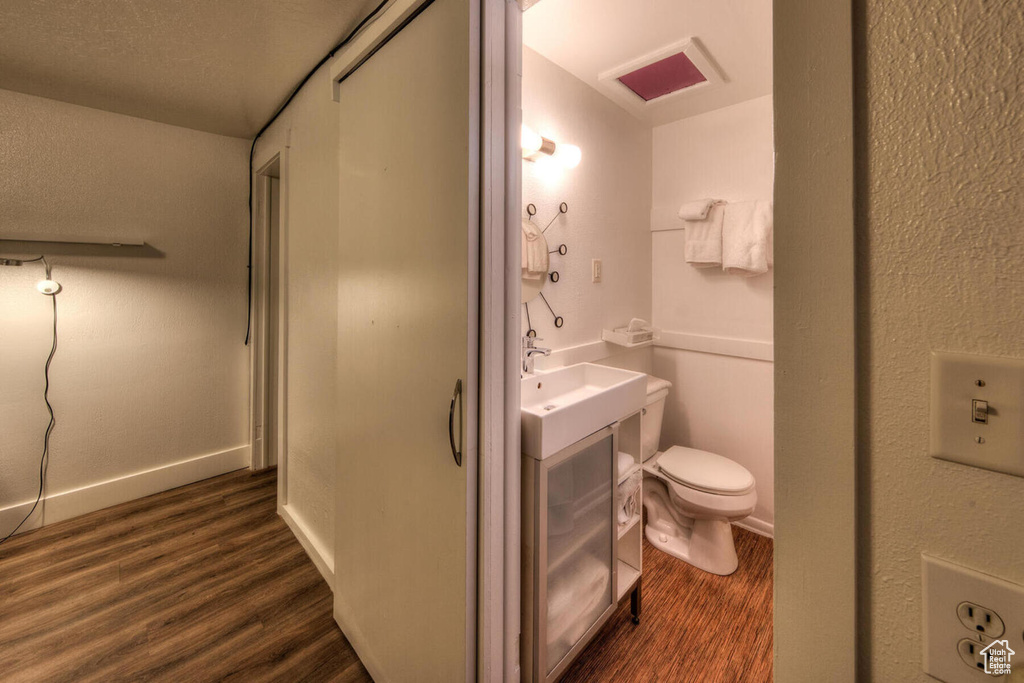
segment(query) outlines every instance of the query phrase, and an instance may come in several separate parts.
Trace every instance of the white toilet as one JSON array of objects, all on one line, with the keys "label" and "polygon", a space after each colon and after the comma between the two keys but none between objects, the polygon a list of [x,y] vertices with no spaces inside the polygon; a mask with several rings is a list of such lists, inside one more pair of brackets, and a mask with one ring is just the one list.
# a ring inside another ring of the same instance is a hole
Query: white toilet
[{"label": "white toilet", "polygon": [[646,408],[642,420],[642,455],[644,462],[643,505],[647,513],[646,538],[655,547],[706,571],[720,575],[733,574],[738,565],[730,522],[745,518],[753,512],[757,500],[754,478],[746,468],[725,457],[696,449],[673,446],[659,453],[658,449],[666,396],[672,385],[669,381],[648,376]]}]

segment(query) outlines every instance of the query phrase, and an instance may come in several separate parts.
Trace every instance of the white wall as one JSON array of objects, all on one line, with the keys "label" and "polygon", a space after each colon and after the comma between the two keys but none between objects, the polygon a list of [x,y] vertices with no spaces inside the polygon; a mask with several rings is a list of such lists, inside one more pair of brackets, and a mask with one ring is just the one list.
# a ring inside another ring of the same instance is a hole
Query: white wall
[{"label": "white wall", "polygon": [[[683,445],[719,453],[744,465],[757,480],[758,505],[746,524],[767,534],[773,531],[774,511],[773,369],[770,361],[726,355],[728,348],[753,347],[762,358],[770,353],[773,331],[772,320],[773,272],[751,278],[725,274],[719,269],[697,269],[684,262],[685,229],[674,213],[683,202],[710,196],[731,201],[772,198],[774,165],[772,101],[770,95],[658,127],[653,130],[652,235],[653,324],[664,332],[653,358],[653,373],[674,383],[666,405],[661,446]],[[701,348],[719,352],[692,351],[694,338],[699,338]],[[753,345],[732,343],[736,339],[757,342]]]},{"label": "white wall", "polygon": [[286,295],[287,357],[284,361],[287,378],[286,410],[287,432],[286,457],[287,489],[284,493],[287,503],[282,512],[326,578],[332,575],[334,563],[334,499],[337,405],[338,240],[339,236],[338,174],[338,107],[331,97],[329,70],[326,66],[317,73],[257,143],[253,167],[257,170],[281,152],[282,204],[287,213],[282,222],[282,235],[287,244],[284,280]]},{"label": "white wall", "polygon": [[[555,221],[546,234],[551,249],[564,242],[568,248],[567,256],[551,255],[551,268],[561,273],[559,283],[546,283],[543,292],[557,314],[565,318],[564,328],[555,329],[552,317],[539,297],[530,303],[530,316],[543,346],[558,349],[599,341],[602,329],[624,325],[633,317],[651,317],[650,241],[651,129],[575,77],[528,48],[523,48],[523,121],[543,136],[580,146],[583,157],[578,167],[555,174],[546,174],[544,164],[523,162],[523,218],[526,204],[534,203],[539,211],[534,219],[542,228],[557,213],[560,202],[567,202],[570,211]],[[602,283],[591,283],[591,261],[597,257],[603,261]]]},{"label": "white wall", "polygon": [[653,136],[652,227],[657,229],[652,238],[654,279],[653,314],[664,329],[686,333],[767,341],[772,341],[773,271],[751,278],[726,274],[719,268],[696,268],[686,264],[682,258],[685,239],[684,223],[675,214],[682,203],[705,197],[736,201],[773,198],[774,163],[772,97],[766,96],[654,128]]},{"label": "white wall", "polygon": [[938,2],[904,4],[870,0],[864,4],[855,42],[860,48],[858,74],[865,75],[854,96],[865,108],[858,122],[857,326],[858,346],[858,503],[860,630],[863,680],[928,681],[922,672],[920,555],[923,551],[1024,584],[1024,479],[933,459],[927,455],[929,436],[929,354],[933,349],[1024,358],[1024,278],[1021,274],[1024,159],[1021,112],[1024,75],[1017,62],[1005,56],[1024,52],[1024,19],[1018,3]]},{"label": "white wall", "polygon": [[[65,287],[57,297],[59,344],[50,371],[50,398],[58,420],[52,437],[45,514],[36,513],[28,526],[55,521],[248,465],[248,350],[243,344],[246,324],[247,142],[7,91],[0,92],[0,236],[62,236],[69,235],[146,240],[150,249],[41,246],[27,255],[47,254],[56,279]],[[26,513],[37,492],[39,460],[48,415],[42,397],[44,364],[51,345],[51,300],[33,288],[44,272],[40,263],[0,268],[0,499],[0,535],[5,535]],[[11,244],[0,243],[0,255],[12,255]]]}]

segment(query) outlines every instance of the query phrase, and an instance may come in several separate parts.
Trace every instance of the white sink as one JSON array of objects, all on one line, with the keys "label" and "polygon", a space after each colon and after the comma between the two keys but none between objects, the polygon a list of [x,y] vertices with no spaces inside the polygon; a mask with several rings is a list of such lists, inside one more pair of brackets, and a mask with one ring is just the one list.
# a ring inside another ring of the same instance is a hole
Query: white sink
[{"label": "white sink", "polygon": [[575,365],[527,376],[521,380],[521,428],[523,453],[541,460],[610,424],[634,413],[645,405],[647,379],[645,374],[587,363]]}]

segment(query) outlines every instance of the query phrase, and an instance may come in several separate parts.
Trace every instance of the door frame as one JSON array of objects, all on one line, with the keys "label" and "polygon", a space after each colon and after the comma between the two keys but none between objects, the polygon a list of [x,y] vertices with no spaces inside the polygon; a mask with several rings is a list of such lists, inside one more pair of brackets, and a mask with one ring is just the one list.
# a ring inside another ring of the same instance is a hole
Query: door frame
[{"label": "door frame", "polygon": [[519,247],[518,231],[521,197],[519,140],[521,83],[521,12],[513,0],[482,0],[481,109],[481,188],[480,433],[478,575],[478,654],[477,681],[514,681],[519,679],[520,584],[520,526],[519,331],[519,280],[505,274],[518,271]]},{"label": "door frame", "polygon": [[[253,332],[250,348],[250,408],[249,431],[251,447],[251,469],[258,472],[270,466],[272,452],[276,457],[278,472],[278,506],[286,505],[287,479],[286,445],[287,441],[287,282],[287,167],[284,150],[271,150],[268,160],[253,174],[252,180],[255,199],[253,246],[253,291],[252,310]],[[270,281],[270,249],[275,250],[278,256],[277,272],[273,274],[278,289],[277,332],[277,396],[269,396],[267,390],[269,349]],[[277,403],[277,424],[275,443],[268,443],[264,437],[265,408],[271,400]],[[278,228],[276,238],[271,245],[271,216],[268,209],[272,178],[277,178],[279,185],[279,201],[275,209],[278,214]]]},{"label": "door frame", "polygon": [[[776,170],[775,187],[775,386],[775,441],[774,672],[778,681],[854,681],[857,677],[858,620],[865,622],[867,614],[858,614],[857,573],[864,570],[857,555],[856,333],[854,88],[853,1],[775,0],[773,11],[773,43]],[[808,620],[807,614],[829,615],[825,620]]]}]

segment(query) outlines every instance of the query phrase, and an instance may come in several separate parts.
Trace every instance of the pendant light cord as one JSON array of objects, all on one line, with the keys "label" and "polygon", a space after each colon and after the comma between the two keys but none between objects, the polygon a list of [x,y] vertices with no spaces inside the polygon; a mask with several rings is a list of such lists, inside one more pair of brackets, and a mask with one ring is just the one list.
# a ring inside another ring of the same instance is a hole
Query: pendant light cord
[{"label": "pendant light cord", "polygon": [[[25,523],[35,511],[41,501],[44,486],[46,471],[48,466],[50,437],[56,423],[54,412],[48,398],[48,392],[50,385],[49,370],[57,348],[58,337],[57,330],[57,295],[50,295],[52,302],[53,321],[52,344],[50,352],[44,367],[44,377],[45,381],[43,398],[49,413],[49,422],[45,431],[43,448],[39,468],[39,485],[37,497],[30,510],[18,525],[6,536],[0,540],[0,544],[4,543],[14,535]],[[44,257],[32,261],[42,260],[46,264]]]}]

